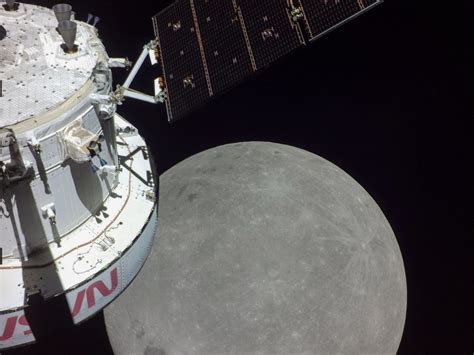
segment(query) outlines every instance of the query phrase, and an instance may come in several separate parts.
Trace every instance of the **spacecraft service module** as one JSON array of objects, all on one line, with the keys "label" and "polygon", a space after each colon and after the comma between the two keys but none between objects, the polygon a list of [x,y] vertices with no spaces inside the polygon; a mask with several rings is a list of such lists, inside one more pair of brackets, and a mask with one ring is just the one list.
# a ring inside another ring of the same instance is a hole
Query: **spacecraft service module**
[{"label": "spacecraft service module", "polygon": [[[115,111],[126,98],[166,105],[169,122],[182,118],[217,95],[222,93],[291,52],[312,42],[338,26],[379,4],[380,0],[222,0],[216,1],[178,0],[152,18],[156,37],[146,45],[134,65],[128,59],[109,57],[96,29],[99,18],[90,15],[85,22],[77,20],[71,5],[58,3],[51,9],[9,0],[0,4],[0,350],[35,342],[35,336],[44,332],[34,313],[46,309],[54,300],[63,300],[65,315],[71,325],[83,322],[115,299],[132,281],[143,265],[151,249],[157,225],[158,183],[147,144],[133,125]],[[131,84],[147,58],[161,69],[161,76],[154,79],[155,92],[150,95],[131,89]],[[131,70],[123,85],[112,86],[112,68],[125,68]]]},{"label": "spacecraft service module", "polygon": [[36,341],[35,332],[28,316],[28,306],[36,297],[47,301],[62,295],[66,300],[73,323],[77,324],[90,317],[118,296],[137,274],[150,250],[157,223],[156,188],[152,164],[145,142],[132,125],[116,113],[116,106],[120,99],[112,95],[112,81],[111,68],[128,64],[124,59],[109,58],[93,24],[74,21],[70,5],[58,5],[53,10],[28,4],[8,2],[0,8],[0,18],[7,35],[0,43],[0,78],[2,82],[2,96],[0,100],[0,227],[1,245],[0,286],[0,350]]}]

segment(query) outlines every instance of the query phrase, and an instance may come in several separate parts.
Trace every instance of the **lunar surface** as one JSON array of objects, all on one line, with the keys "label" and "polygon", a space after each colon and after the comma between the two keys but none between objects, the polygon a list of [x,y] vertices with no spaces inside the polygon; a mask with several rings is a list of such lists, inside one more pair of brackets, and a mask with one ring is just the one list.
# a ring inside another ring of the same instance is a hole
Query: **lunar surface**
[{"label": "lunar surface", "polygon": [[240,143],[218,147],[196,155],[180,163],[160,177],[159,229],[152,252],[139,276],[120,298],[105,310],[106,324],[113,349],[117,355],[154,354],[396,354],[401,338],[406,314],[406,282],[402,257],[394,233],[379,207],[364,189],[341,169],[314,154],[289,146],[270,143]]}]

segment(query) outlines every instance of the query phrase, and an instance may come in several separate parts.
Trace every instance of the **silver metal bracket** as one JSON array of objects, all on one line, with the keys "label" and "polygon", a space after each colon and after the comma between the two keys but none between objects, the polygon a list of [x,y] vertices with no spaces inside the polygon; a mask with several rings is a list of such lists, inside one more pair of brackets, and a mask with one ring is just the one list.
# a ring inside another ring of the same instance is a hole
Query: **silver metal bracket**
[{"label": "silver metal bracket", "polygon": [[[122,86],[126,88],[129,88],[144,62],[147,56],[150,56],[150,58],[154,58],[154,60],[151,60],[152,64],[155,64],[155,60],[157,62],[156,54],[157,46],[157,40],[152,40],[144,46],[142,51],[138,59],[134,65],[126,80]],[[151,52],[153,55],[152,57]]]},{"label": "silver metal bracket", "polygon": [[109,68],[127,68],[127,69],[131,67],[133,63],[127,58],[109,58],[108,63]]},{"label": "silver metal bracket", "polygon": [[155,89],[155,95],[146,94],[130,88],[130,86],[138,73],[147,57],[149,56],[151,64],[154,65],[158,63],[158,44],[156,40],[152,40],[144,46],[139,58],[133,66],[126,80],[122,86],[118,85],[116,90],[112,95],[112,99],[119,105],[126,97],[154,104],[160,103],[164,103],[166,98],[166,90],[165,90],[162,78],[157,78],[154,83]]},{"label": "silver metal bracket", "polygon": [[48,218],[53,225],[56,225],[56,211],[54,203],[51,203],[41,208],[42,213],[44,218]]}]

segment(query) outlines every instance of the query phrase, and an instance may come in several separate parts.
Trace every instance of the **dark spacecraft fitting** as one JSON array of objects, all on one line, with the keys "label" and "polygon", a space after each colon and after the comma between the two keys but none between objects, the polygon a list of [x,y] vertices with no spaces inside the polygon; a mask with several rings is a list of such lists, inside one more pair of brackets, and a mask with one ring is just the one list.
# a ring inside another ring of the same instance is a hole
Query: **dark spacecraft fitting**
[{"label": "dark spacecraft fitting", "polygon": [[5,0],[6,4],[3,5],[3,8],[7,11],[17,11],[19,7],[19,3],[18,3],[13,0]]},{"label": "dark spacecraft fitting", "polygon": [[2,40],[6,37],[7,33],[6,29],[1,24],[0,27],[0,40]]}]

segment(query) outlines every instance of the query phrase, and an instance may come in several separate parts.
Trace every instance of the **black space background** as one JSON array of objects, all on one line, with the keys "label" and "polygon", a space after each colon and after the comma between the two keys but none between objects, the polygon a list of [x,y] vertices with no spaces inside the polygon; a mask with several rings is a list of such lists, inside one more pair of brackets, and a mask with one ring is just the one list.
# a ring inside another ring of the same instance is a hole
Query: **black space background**
[{"label": "black space background", "polygon": [[[468,124],[472,118],[473,68],[473,52],[472,5],[455,2],[433,2],[425,7],[421,2],[388,0],[382,5],[322,38],[311,47],[291,56],[185,119],[171,125],[167,123],[164,108],[129,100],[118,111],[138,127],[153,149],[160,173],[193,154],[218,145],[242,141],[271,141],[300,147],[332,161],[354,177],[376,200],[394,229],[404,258],[408,285],[408,312],[399,354],[472,354],[474,350],[473,245],[474,228],[470,205],[472,201],[472,132]],[[100,34],[111,56],[126,56],[133,60],[153,35],[150,17],[171,1],[71,1],[78,19],[84,20],[89,12],[101,17]],[[8,352],[12,354],[112,354],[104,330],[103,316],[99,316],[72,331],[66,331],[30,348]],[[134,87],[152,92],[152,79],[159,69],[145,67]],[[119,69],[115,71],[116,84],[123,82],[126,74]],[[38,1],[39,5],[52,6],[55,1]]]}]

